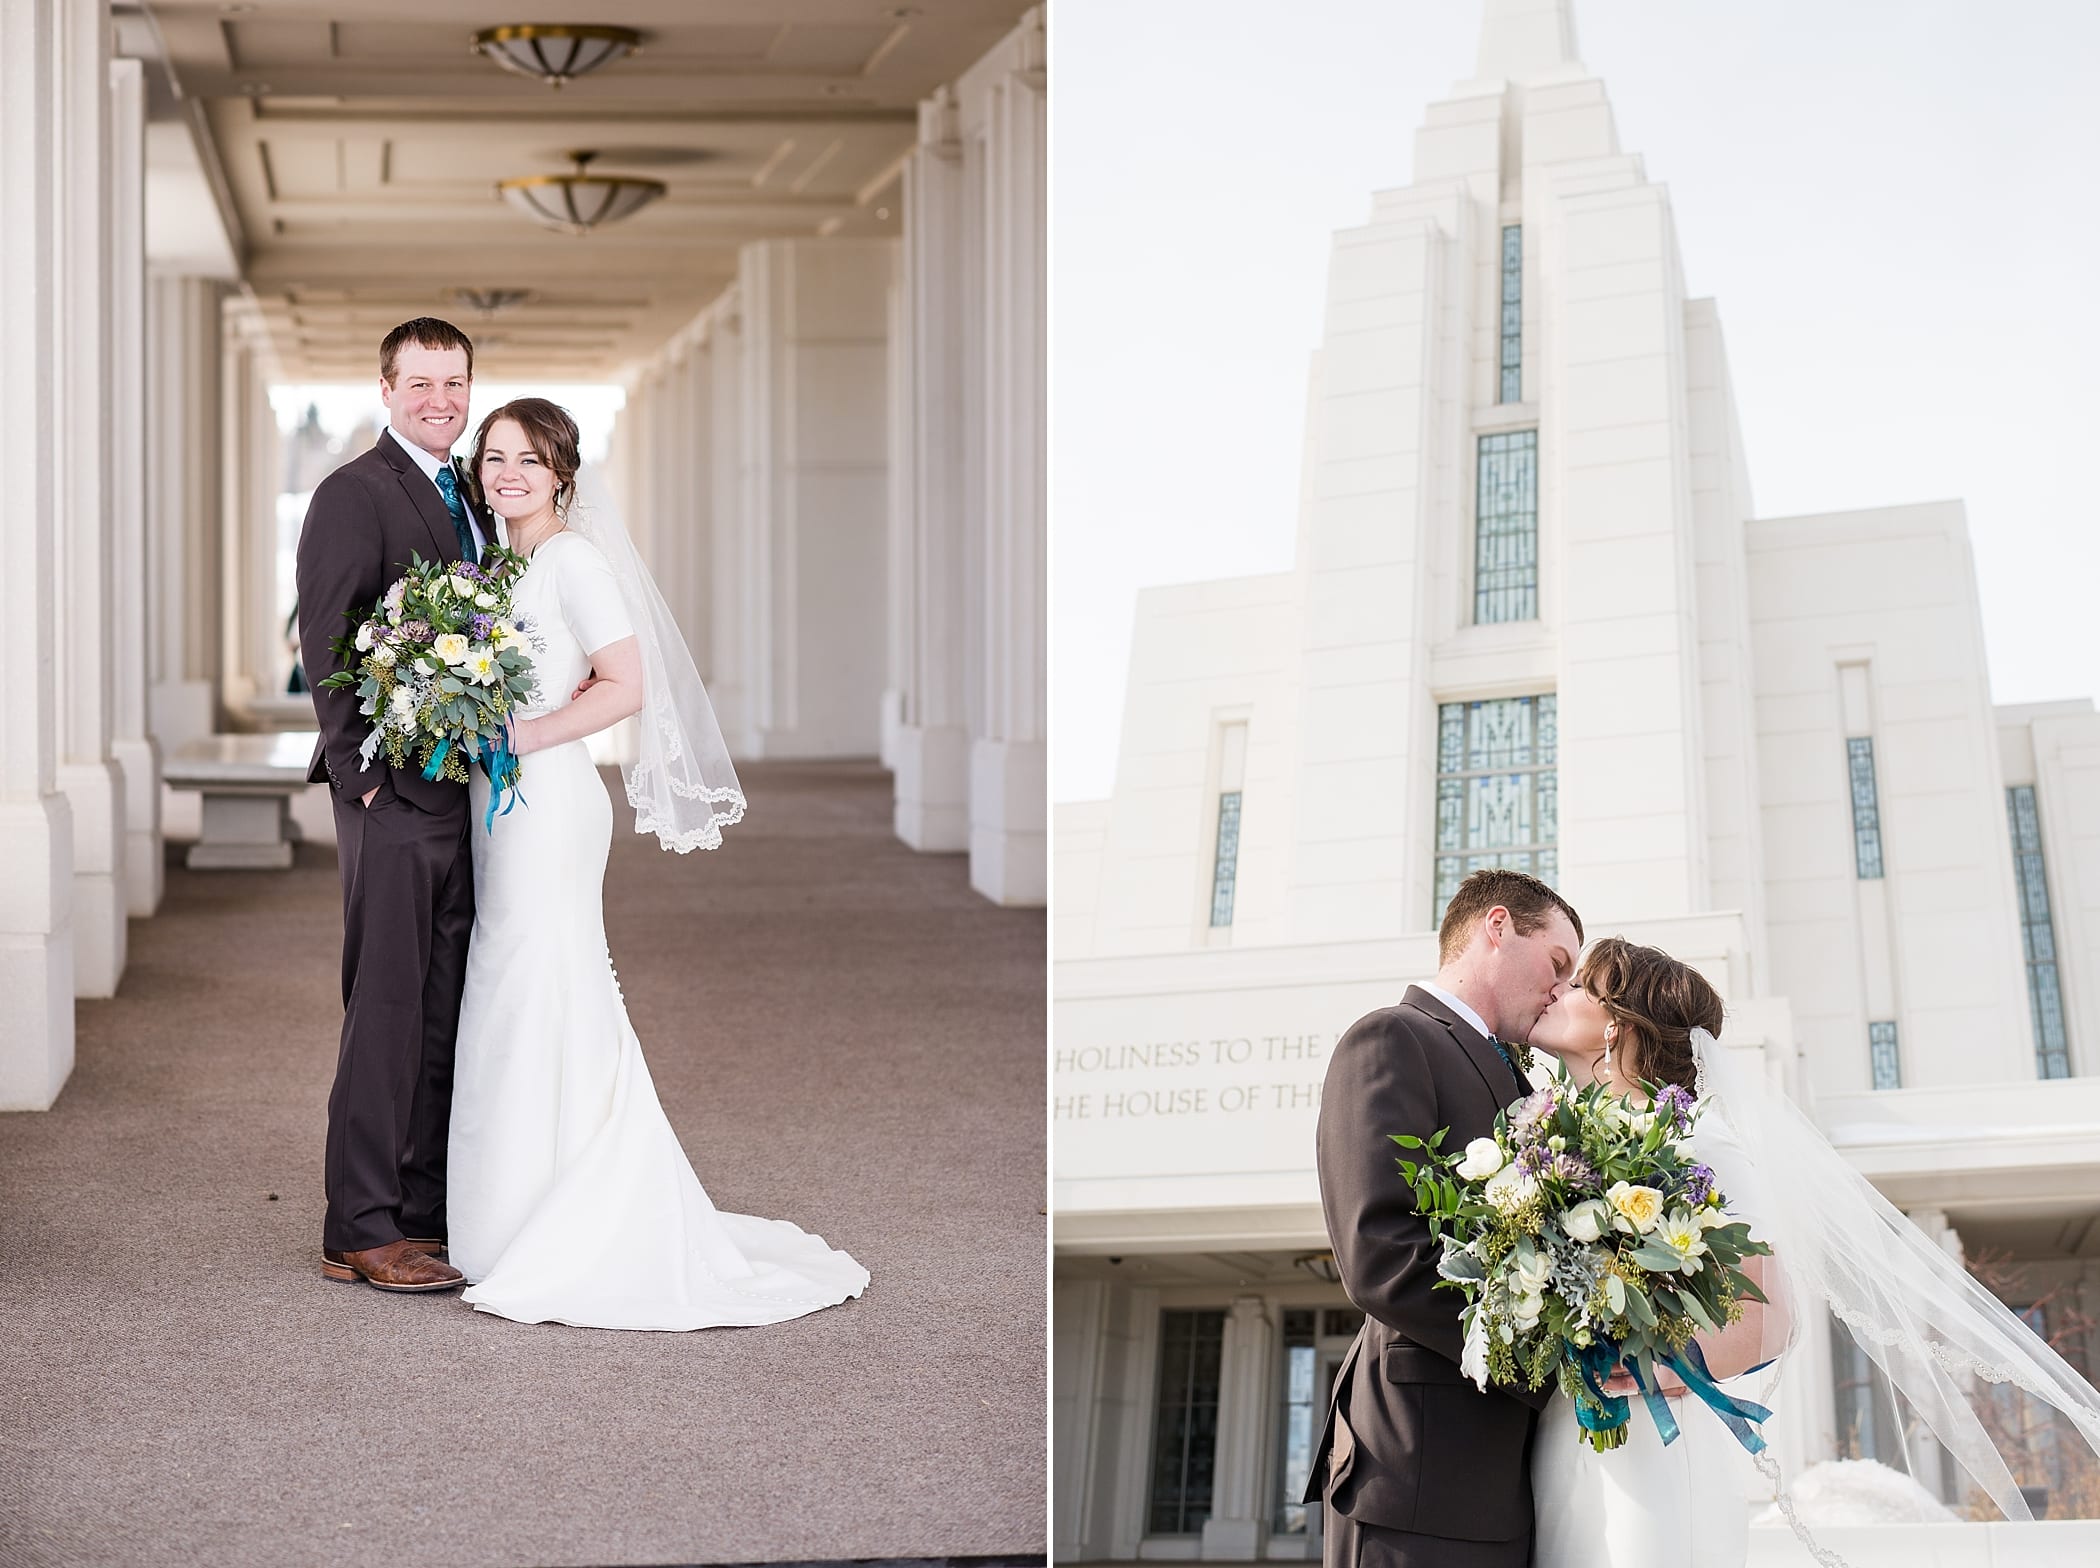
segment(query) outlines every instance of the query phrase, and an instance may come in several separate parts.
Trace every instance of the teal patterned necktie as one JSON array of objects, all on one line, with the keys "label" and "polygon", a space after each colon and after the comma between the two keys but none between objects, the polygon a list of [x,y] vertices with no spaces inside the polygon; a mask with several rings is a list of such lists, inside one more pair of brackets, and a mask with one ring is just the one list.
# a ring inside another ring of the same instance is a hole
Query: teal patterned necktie
[{"label": "teal patterned necktie", "polygon": [[435,478],[453,522],[458,539],[462,560],[471,563],[478,563],[478,552],[464,503],[459,494],[456,476],[448,463],[440,467]]}]

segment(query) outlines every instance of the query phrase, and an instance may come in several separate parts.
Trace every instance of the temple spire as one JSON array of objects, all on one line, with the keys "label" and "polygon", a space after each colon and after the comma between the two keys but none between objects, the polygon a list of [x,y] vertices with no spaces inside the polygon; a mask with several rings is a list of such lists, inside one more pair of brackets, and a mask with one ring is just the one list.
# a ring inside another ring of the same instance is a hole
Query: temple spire
[{"label": "temple spire", "polygon": [[1475,78],[1518,80],[1552,71],[1578,60],[1571,0],[1486,0]]}]

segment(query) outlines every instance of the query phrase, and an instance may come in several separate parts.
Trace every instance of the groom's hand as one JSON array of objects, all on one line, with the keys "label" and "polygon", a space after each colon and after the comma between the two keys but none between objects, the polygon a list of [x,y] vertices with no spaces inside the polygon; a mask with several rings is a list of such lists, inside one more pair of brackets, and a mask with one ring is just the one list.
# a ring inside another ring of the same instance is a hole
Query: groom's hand
[{"label": "groom's hand", "polygon": [[363,805],[368,809],[371,802],[376,795],[378,788],[375,784],[372,790],[366,792],[362,798]]},{"label": "groom's hand", "polygon": [[576,688],[571,697],[572,702],[579,698],[594,685],[599,683],[603,678],[593,673],[588,675]]}]

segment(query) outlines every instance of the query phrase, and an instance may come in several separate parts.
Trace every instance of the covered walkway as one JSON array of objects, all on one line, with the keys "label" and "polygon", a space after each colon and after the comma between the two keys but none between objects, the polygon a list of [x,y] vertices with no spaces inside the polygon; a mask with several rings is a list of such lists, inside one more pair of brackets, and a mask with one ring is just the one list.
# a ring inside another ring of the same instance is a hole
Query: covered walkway
[{"label": "covered walkway", "polygon": [[50,1112],[0,1122],[0,1563],[12,1564],[646,1564],[1041,1552],[1044,1524],[1043,913],[995,906],[971,890],[963,857],[917,855],[893,834],[890,776],[872,764],[775,761],[744,770],[753,812],[719,853],[676,858],[630,832],[622,804],[606,888],[609,945],[668,1114],[720,1206],[792,1219],[859,1256],[874,1278],[863,1299],[780,1327],[665,1336],[512,1325],[444,1297],[397,1297],[323,1282],[318,1271],[322,1130],[338,1025],[339,892],[330,848],[306,843],[290,873],[190,873],[170,854],[162,918],[132,922],[130,961],[117,998],[79,1004],[77,1069]]}]

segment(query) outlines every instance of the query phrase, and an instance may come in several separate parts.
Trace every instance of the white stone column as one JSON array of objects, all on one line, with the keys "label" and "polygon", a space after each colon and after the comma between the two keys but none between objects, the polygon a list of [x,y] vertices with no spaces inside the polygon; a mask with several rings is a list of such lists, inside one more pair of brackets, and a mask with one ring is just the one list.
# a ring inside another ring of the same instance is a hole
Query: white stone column
[{"label": "white stone column", "polygon": [[150,281],[147,303],[148,384],[146,517],[148,712],[150,730],[164,756],[215,730],[220,699],[219,646],[221,559],[221,286],[213,280],[191,276],[157,276]]},{"label": "white stone column", "polygon": [[749,639],[745,444],[748,423],[742,399],[744,373],[741,313],[734,293],[713,307],[709,324],[710,512],[709,692],[724,734],[736,752],[749,729]]},{"label": "white stone column", "polygon": [[919,142],[904,173],[904,261],[892,355],[902,393],[892,449],[901,468],[893,488],[891,617],[902,644],[894,732],[887,737],[895,782],[895,831],[905,843],[921,851],[963,851],[970,843],[970,737],[965,672],[969,632],[969,583],[967,461],[974,430],[966,387],[969,280],[964,159],[955,93],[946,88],[920,106]]},{"label": "white stone column", "polygon": [[691,344],[678,362],[680,425],[678,440],[680,501],[676,586],[664,589],[703,680],[710,678],[712,660],[710,563],[713,501],[713,438],[711,345],[704,341]]},{"label": "white stone column", "polygon": [[970,858],[971,885],[999,904],[1041,905],[1047,893],[1045,353],[1046,337],[1046,161],[1043,15],[1031,11],[1014,38],[1015,66],[995,86],[986,125],[986,259],[982,422],[984,544],[981,551],[982,641],[976,663],[980,678],[982,726],[971,753]]},{"label": "white stone column", "polygon": [[1274,1376],[1275,1326],[1267,1317],[1262,1297],[1244,1296],[1235,1299],[1226,1323],[1221,1356],[1220,1398],[1213,1475],[1212,1512],[1202,1528],[1200,1553],[1207,1562],[1250,1561],[1261,1557],[1269,1534],[1265,1467],[1270,1425],[1274,1418]]},{"label": "white stone column", "polygon": [[750,555],[742,564],[755,595],[757,649],[743,753],[763,757],[875,756],[879,749],[879,713],[884,674],[887,469],[885,422],[887,296],[896,247],[888,240],[767,240],[742,250],[738,288],[744,331],[745,472],[750,485]]},{"label": "white stone column", "polygon": [[103,5],[61,6],[54,41],[53,86],[56,104],[53,314],[60,333],[50,381],[57,418],[53,506],[57,521],[58,781],[71,806],[74,835],[74,990],[79,997],[114,996],[126,958],[124,779],[112,756],[113,637],[110,391],[110,31]]},{"label": "white stone column", "polygon": [[164,870],[160,824],[159,750],[148,730],[146,697],[147,569],[145,478],[144,79],[140,61],[119,58],[111,63],[112,123],[111,168],[112,346],[110,482],[113,518],[113,756],[123,778],[125,834],[122,881],[127,914],[150,917],[161,903]]},{"label": "white stone column", "polygon": [[66,797],[57,790],[58,742],[54,661],[56,553],[53,470],[55,465],[53,256],[56,98],[53,71],[57,0],[0,0],[0,341],[7,343],[11,374],[0,379],[0,426],[8,430],[14,456],[10,503],[0,511],[0,662],[0,998],[0,1110],[43,1109],[53,1104],[74,1062],[72,821]]},{"label": "white stone column", "polygon": [[279,665],[284,619],[277,609],[276,546],[276,503],[282,482],[280,433],[268,399],[268,342],[261,322],[238,306],[229,312],[221,403],[223,444],[221,596],[230,613],[223,616],[221,657],[226,675],[222,700],[231,708],[245,709],[283,694]]}]

